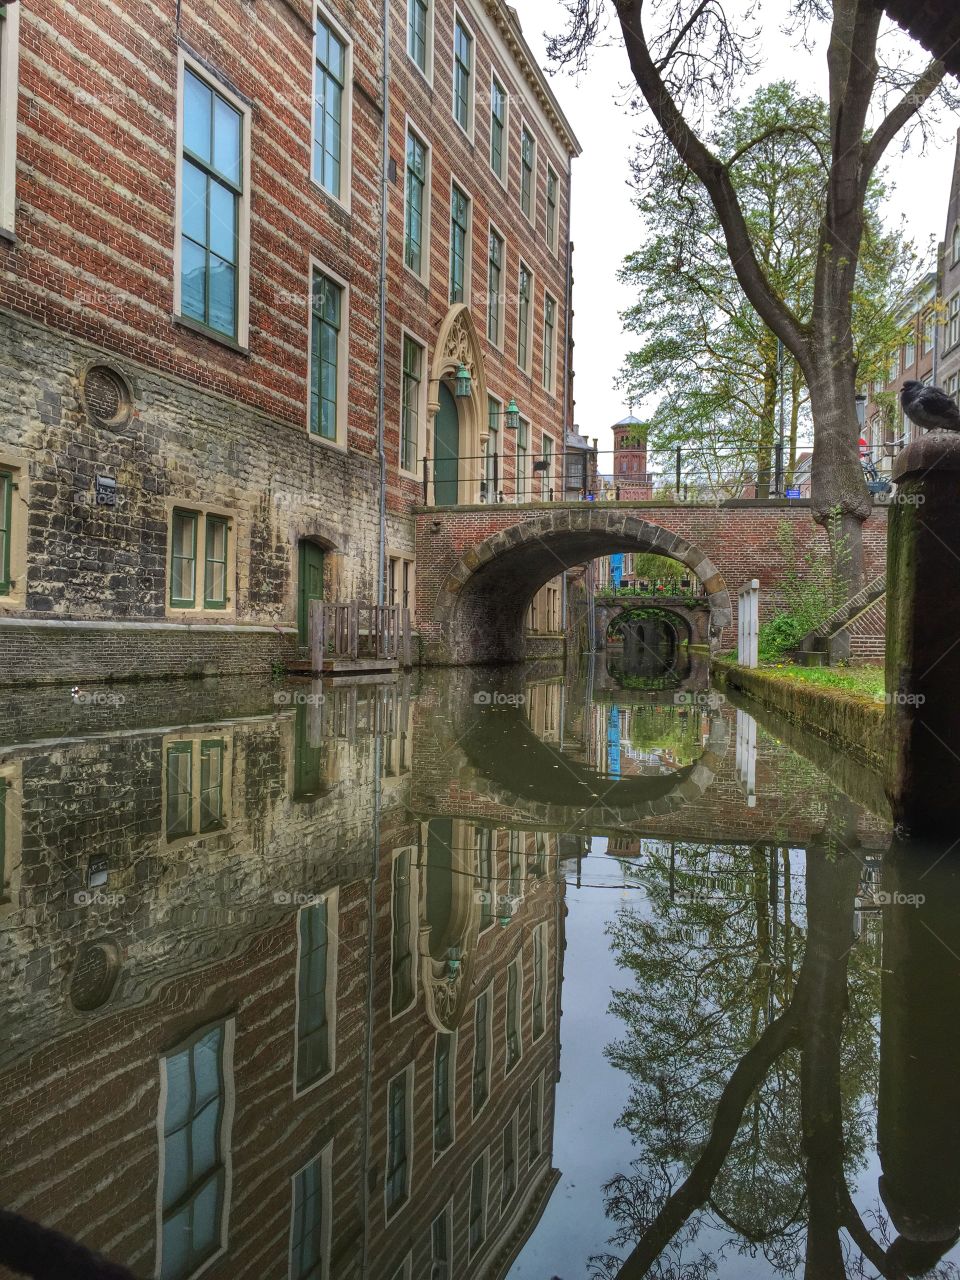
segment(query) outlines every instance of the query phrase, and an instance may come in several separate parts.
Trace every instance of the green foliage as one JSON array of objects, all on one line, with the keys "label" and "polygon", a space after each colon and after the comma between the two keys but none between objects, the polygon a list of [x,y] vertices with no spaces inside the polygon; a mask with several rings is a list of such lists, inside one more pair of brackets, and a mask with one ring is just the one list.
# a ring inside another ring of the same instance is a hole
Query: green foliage
[{"label": "green foliage", "polygon": [[760,626],[758,642],[759,659],[763,662],[772,662],[797,646],[803,637],[826,620],[838,605],[837,595],[849,554],[849,550],[839,531],[839,513],[833,511],[830,518],[830,534],[834,549],[833,557],[812,546],[802,553],[797,548],[793,526],[785,522],[778,524],[777,541],[785,567],[784,575],[777,586],[785,601],[786,608]]}]

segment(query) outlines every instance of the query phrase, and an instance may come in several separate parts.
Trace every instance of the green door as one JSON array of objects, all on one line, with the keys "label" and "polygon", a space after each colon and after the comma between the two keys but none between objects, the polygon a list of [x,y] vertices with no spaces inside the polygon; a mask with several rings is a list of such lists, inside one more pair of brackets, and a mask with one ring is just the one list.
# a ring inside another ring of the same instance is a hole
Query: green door
[{"label": "green door", "polygon": [[298,620],[299,639],[302,644],[308,643],[308,627],[309,601],[323,599],[323,570],[324,560],[323,551],[313,543],[301,542],[299,553]]},{"label": "green door", "polygon": [[439,505],[456,504],[458,499],[459,439],[459,417],[455,399],[447,387],[441,382],[439,389],[439,409],[435,419],[434,448],[435,459],[434,468],[435,503]]}]

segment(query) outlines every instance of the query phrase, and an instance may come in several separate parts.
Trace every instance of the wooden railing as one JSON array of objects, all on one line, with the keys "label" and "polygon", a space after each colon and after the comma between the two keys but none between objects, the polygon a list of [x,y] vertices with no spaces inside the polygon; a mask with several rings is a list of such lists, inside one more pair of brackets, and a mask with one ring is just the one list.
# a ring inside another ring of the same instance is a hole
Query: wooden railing
[{"label": "wooden railing", "polygon": [[404,666],[411,666],[411,627],[410,610],[397,605],[383,606],[357,601],[336,604],[315,600],[310,602],[308,611],[310,656],[315,671],[322,671],[324,660],[367,658],[397,660]]}]

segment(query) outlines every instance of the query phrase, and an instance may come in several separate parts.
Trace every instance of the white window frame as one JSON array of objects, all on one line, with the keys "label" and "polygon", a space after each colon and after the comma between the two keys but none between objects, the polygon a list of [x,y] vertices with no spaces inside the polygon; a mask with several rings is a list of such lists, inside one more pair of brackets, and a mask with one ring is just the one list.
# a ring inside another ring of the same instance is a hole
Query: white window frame
[{"label": "white window frame", "polygon": [[[539,154],[539,146],[537,136],[527,119],[521,113],[518,143],[519,177],[518,202],[521,214],[531,226],[536,227]],[[523,138],[524,132],[528,133],[533,143],[531,184],[531,206],[529,215],[523,210]]]},{"label": "white window frame", "polygon": [[[350,213],[352,204],[352,126],[353,104],[353,40],[344,29],[342,24],[326,6],[314,0],[314,30],[311,86],[309,178],[313,186],[336,204]],[[313,105],[316,91],[316,23],[318,16],[331,27],[344,46],[343,112],[341,122],[341,137],[340,196],[334,195],[315,178],[313,169],[314,121]]]},{"label": "white window frame", "polygon": [[[432,1217],[430,1226],[431,1270],[431,1277],[438,1261],[445,1261],[447,1268],[445,1280],[452,1280],[453,1272],[454,1241],[453,1234],[454,1225],[453,1208],[453,1198],[451,1197],[439,1212]],[[436,1221],[443,1217],[446,1223],[447,1241],[449,1255],[446,1260],[438,1260],[433,1251],[433,1228]]]},{"label": "white window frame", "polygon": [[19,28],[22,0],[15,0],[6,6],[6,15],[0,26],[0,232],[12,237],[15,233],[16,203],[16,177],[19,91]]},{"label": "white window frame", "polygon": [[[488,232],[484,259],[485,267],[485,291],[487,302],[484,318],[484,334],[488,342],[500,353],[504,353],[506,333],[506,292],[504,285],[507,275],[508,252],[506,235],[491,218],[488,222]],[[502,256],[500,268],[500,296],[498,300],[498,332],[496,340],[490,338],[488,322],[489,318],[489,238],[491,232],[499,238],[502,248]]]},{"label": "white window frame", "polygon": [[[434,1053],[431,1062],[431,1115],[432,1119],[431,1140],[433,1151],[433,1164],[437,1164],[456,1144],[457,1052],[458,1050],[458,1033],[456,1029],[448,1033],[435,1032]],[[448,1035],[450,1040],[450,1066],[448,1078],[451,1141],[438,1152],[433,1140],[436,1130],[436,1101],[435,1080],[436,1050],[440,1034]]]},{"label": "white window frame", "polygon": [[[544,390],[552,397],[557,397],[557,334],[559,318],[559,308],[557,299],[547,289],[543,289],[543,375],[541,382]],[[550,349],[550,368],[551,376],[549,386],[546,381],[547,363],[547,332],[546,319],[548,298],[553,304],[553,331]]]},{"label": "white window frame", "polygon": [[[403,241],[401,247],[401,258],[404,269],[421,284],[429,286],[430,280],[430,264],[432,221],[431,211],[432,203],[433,149],[427,139],[427,133],[407,114],[404,119],[403,146]],[[406,262],[407,217],[408,213],[406,181],[406,168],[407,140],[410,133],[414,134],[424,148],[426,168],[423,193],[423,236],[421,244],[421,269],[419,274]]]},{"label": "white window frame", "polygon": [[[473,234],[474,226],[474,201],[472,193],[456,174],[451,172],[449,195],[449,206],[450,214],[448,222],[450,232],[452,236],[453,188],[457,186],[467,200],[467,226],[465,240],[463,297],[462,302],[470,308],[472,299]],[[450,256],[448,252],[448,294],[450,283]]]},{"label": "white window frame", "polygon": [[[306,318],[307,372],[305,394],[305,427],[308,438],[313,444],[346,452],[348,441],[348,407],[350,340],[351,284],[325,263],[311,255],[308,261],[306,300]],[[341,299],[341,319],[338,343],[337,396],[337,422],[335,439],[331,439],[311,430],[311,374],[313,363],[313,280],[315,272],[319,272],[327,277],[342,290]]]},{"label": "white window frame", "polygon": [[[428,398],[429,370],[428,366],[429,352],[427,343],[411,329],[401,325],[399,372],[400,370],[400,407],[398,441],[398,469],[402,476],[419,478],[418,461],[426,454],[425,441]],[[421,350],[421,372],[419,392],[417,437],[413,469],[407,469],[403,464],[403,445],[404,347],[406,338],[416,344]]]},{"label": "white window frame", "polygon": [[487,159],[490,170],[496,180],[507,192],[509,188],[511,92],[507,86],[506,79],[500,72],[496,64],[491,64],[489,88],[490,92],[489,102],[488,125],[492,136],[492,106],[494,80],[500,85],[504,94],[504,114],[501,174],[497,174],[491,163],[491,137],[488,136],[488,152]]},{"label": "white window frame", "polygon": [[[518,259],[517,286],[517,340],[516,365],[526,376],[531,377],[533,369],[533,351],[535,334],[537,274],[522,257]],[[524,269],[528,277],[528,301],[526,355],[525,363],[521,363],[520,357],[521,294],[520,281]]]},{"label": "white window frame", "polygon": [[[493,1040],[494,987],[492,979],[475,997],[472,1022],[474,1035],[473,1053],[471,1057],[470,1095],[471,1103],[471,1115],[474,1120],[483,1113],[490,1102],[493,1091],[492,1084]],[[476,1003],[480,996],[486,994],[486,1051],[485,1072],[487,1085],[486,1096],[480,1107],[473,1109],[473,1080],[477,1048],[476,1039]]]},{"label": "white window frame", "polygon": [[[417,938],[418,932],[419,896],[417,858],[417,848],[413,845],[399,847],[393,850],[390,862],[390,939],[391,981],[390,996],[391,1022],[404,1017],[417,1004],[418,998],[417,988],[419,977],[419,950]],[[411,942],[411,997],[408,1003],[394,1013],[392,995],[394,919],[393,898],[393,881],[396,862],[405,853],[410,854],[410,883],[408,887]]]},{"label": "white window frame", "polygon": [[[504,1075],[507,1076],[519,1067],[524,1055],[523,1034],[523,953],[518,951],[506,968],[504,995],[505,1002],[504,1013]],[[508,1061],[509,1027],[509,971],[515,968],[517,977],[516,1010],[518,1057],[511,1065]]]},{"label": "white window frame", "polygon": [[425,69],[421,69],[410,52],[409,45],[409,32],[410,0],[408,0],[406,11],[405,36],[405,50],[409,61],[416,71],[425,81],[429,87],[433,88],[434,68],[434,19],[435,9],[434,0],[427,0],[427,17],[425,27]]},{"label": "white window frame", "polygon": [[[339,888],[335,887],[327,893],[317,896],[317,902],[301,905],[294,916],[296,936],[295,1003],[293,1030],[293,1073],[292,1077],[293,1097],[298,1099],[328,1081],[335,1074],[337,1067],[337,1007],[339,940]],[[321,903],[326,902],[329,934],[327,971],[328,975],[326,999],[327,1009],[327,1022],[330,1038],[330,1065],[327,1072],[298,1089],[297,1083],[298,1075],[300,1005],[300,986],[299,981],[302,947],[300,922],[303,911]]]},{"label": "white window frame", "polygon": [[[177,114],[176,125],[176,173],[173,310],[176,321],[225,345],[245,351],[249,350],[250,232],[251,153],[251,107],[205,67],[181,48],[178,52]],[[185,74],[188,70],[231,104],[241,116],[241,156],[242,188],[238,201],[237,328],[236,338],[205,327],[182,313],[182,217],[184,145],[184,108]]]},{"label": "white window frame", "polygon": [[159,1056],[159,1075],[160,1079],[156,1121],[158,1158],[158,1169],[155,1211],[155,1251],[154,1274],[160,1275],[162,1270],[163,1216],[163,1197],[165,1166],[164,1123],[168,1091],[167,1060],[216,1027],[222,1026],[223,1032],[221,1069],[223,1081],[223,1109],[220,1128],[220,1153],[224,1168],[224,1185],[223,1202],[219,1227],[219,1247],[190,1276],[190,1280],[195,1280],[227,1252],[229,1241],[229,1224],[232,1188],[232,1126],[235,1108],[234,1051],[236,1026],[234,1017],[226,1017],[204,1025]]},{"label": "white window frame", "polygon": [[[457,127],[472,143],[475,137],[476,97],[476,88],[478,53],[476,34],[473,26],[466,18],[463,11],[459,6],[455,6],[453,18],[451,53],[452,62],[451,91],[451,113]],[[467,127],[463,127],[456,114],[456,31],[458,23],[470,37],[471,62],[467,110]]]},{"label": "white window frame", "polygon": [[[485,1148],[471,1164],[467,1195],[467,1232],[468,1254],[470,1260],[482,1251],[487,1242],[489,1229],[489,1201],[490,1155],[489,1148]],[[470,1241],[470,1232],[473,1185],[473,1170],[480,1161],[483,1165],[482,1216],[483,1227],[480,1240],[475,1249]]]},{"label": "white window frame", "polygon": [[[549,251],[554,257],[559,257],[559,240],[561,195],[560,176],[551,162],[547,159],[545,178],[545,240]],[[556,197],[552,228],[549,223],[549,204],[547,198],[549,187],[549,180],[551,173],[555,180]],[[553,233],[553,245],[550,244],[550,235],[551,229]]]},{"label": "white window frame", "polygon": [[[542,922],[533,929],[532,953],[531,957],[532,961],[531,999],[530,1014],[531,1042],[535,1044],[546,1034],[548,1018],[548,993],[549,989],[548,970],[548,948],[549,930],[546,922]],[[535,1034],[534,1003],[537,983],[536,966],[536,938],[540,938],[541,953],[543,961],[542,986],[543,1028],[539,1034]]]},{"label": "white window frame", "polygon": [[[414,1095],[414,1065],[411,1061],[399,1071],[393,1073],[386,1083],[384,1120],[385,1130],[384,1177],[383,1204],[385,1221],[393,1223],[410,1203],[413,1178],[414,1146],[414,1119],[413,1115]],[[388,1186],[390,1143],[390,1117],[389,1110],[391,1084],[401,1076],[405,1077],[404,1087],[406,1095],[405,1111],[406,1129],[406,1148],[407,1162],[404,1198],[391,1209],[388,1203]]]},{"label": "white window frame", "polygon": [[291,1175],[290,1184],[290,1220],[288,1250],[288,1274],[293,1277],[293,1252],[296,1204],[295,1195],[296,1178],[312,1165],[319,1160],[322,1204],[325,1211],[322,1215],[322,1234],[320,1270],[320,1280],[329,1280],[331,1256],[333,1205],[332,1163],[333,1144],[332,1139],[313,1157]]},{"label": "white window frame", "polygon": [[501,1216],[514,1200],[520,1188],[519,1169],[519,1106],[517,1106],[512,1113],[501,1131],[501,1161],[504,1130],[510,1128],[513,1153],[514,1187],[509,1197],[504,1200],[504,1170],[501,1166],[500,1211]]}]

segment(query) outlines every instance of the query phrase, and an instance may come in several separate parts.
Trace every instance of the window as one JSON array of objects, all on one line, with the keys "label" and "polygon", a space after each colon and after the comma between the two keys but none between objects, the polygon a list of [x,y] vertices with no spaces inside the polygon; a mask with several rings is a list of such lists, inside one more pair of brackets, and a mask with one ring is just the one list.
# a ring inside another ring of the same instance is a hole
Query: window
[{"label": "window", "polygon": [[[232,602],[227,588],[232,574],[233,549],[230,545],[231,522],[225,515],[174,507],[172,512],[169,559],[169,607],[174,610],[195,609],[218,611],[225,610]],[[198,558],[202,547],[202,561]]]},{"label": "window", "polygon": [[411,1106],[412,1071],[409,1067],[389,1081],[388,1096],[386,1178],[385,1184],[386,1208],[388,1217],[405,1202],[409,1194],[410,1177],[409,1154],[412,1147],[410,1127],[412,1121]]},{"label": "window", "polygon": [[388,581],[387,604],[407,609],[412,609],[414,604],[414,588],[413,584],[414,568],[414,560],[403,556],[390,556],[388,562]]},{"label": "window", "polygon": [[183,77],[180,232],[179,312],[182,317],[242,344],[246,325],[241,316],[241,245],[246,243],[246,137],[249,114],[185,65]]},{"label": "window", "polygon": [[494,75],[491,82],[490,143],[490,164],[493,171],[500,180],[504,182],[504,159],[506,128],[507,94],[503,86]]},{"label": "window", "polygon": [[315,268],[312,273],[311,306],[310,413],[309,428],[311,434],[322,439],[336,441],[340,435],[340,418],[342,362],[341,355],[343,300],[343,287]]},{"label": "window", "polygon": [[533,982],[532,1005],[532,1037],[535,1042],[545,1032],[545,995],[546,981],[545,968],[546,946],[546,924],[541,924],[533,932]]},{"label": "window", "polygon": [[521,1038],[520,993],[521,982],[520,959],[518,955],[508,967],[507,977],[506,1026],[506,1072],[512,1070],[519,1061],[522,1053]]},{"label": "window", "polygon": [[337,901],[334,895],[301,909],[298,915],[298,962],[296,1024],[296,1091],[300,1092],[328,1076],[333,1069],[337,963],[336,942]]},{"label": "window", "polygon": [[960,292],[956,292],[950,299],[948,305],[948,315],[946,327],[946,349],[951,348],[960,341]]},{"label": "window", "polygon": [[543,449],[541,476],[541,501],[552,501],[553,450],[554,445],[551,437],[544,435],[542,439],[542,451]]},{"label": "window", "polygon": [[488,502],[495,502],[501,479],[500,469],[501,465],[499,431],[501,411],[501,404],[493,396],[488,396],[488,433],[485,460],[485,496]]},{"label": "window", "polygon": [[424,274],[425,244],[425,198],[427,179],[427,148],[412,130],[408,130],[406,146],[406,175],[404,259],[407,266],[418,276]]},{"label": "window", "polygon": [[433,1221],[431,1231],[431,1263],[430,1280],[451,1280],[452,1270],[452,1204],[448,1203],[443,1210]]},{"label": "window", "polygon": [[469,1253],[471,1258],[482,1246],[486,1236],[486,1212],[488,1169],[488,1152],[484,1151],[474,1163],[471,1170],[469,1216]]},{"label": "window", "polygon": [[500,1210],[502,1214],[508,1206],[516,1190],[517,1184],[517,1115],[516,1111],[504,1129],[502,1135],[502,1173]]},{"label": "window", "polygon": [[349,146],[349,121],[348,100],[344,93],[350,83],[349,47],[319,13],[316,20],[312,177],[315,181],[338,200],[344,198],[344,152]]},{"label": "window", "polygon": [[13,234],[15,227],[15,202],[18,100],[19,22],[21,3],[15,2],[8,4],[0,4],[0,230]]},{"label": "window", "polygon": [[426,0],[408,0],[407,33],[407,50],[410,57],[424,75],[428,77],[428,22],[429,12]]},{"label": "window", "polygon": [[558,177],[552,168],[548,164],[547,168],[546,191],[546,238],[549,249],[556,251],[558,242],[558,217],[559,211],[558,192],[559,188]]},{"label": "window", "polygon": [[535,154],[535,141],[529,129],[524,125],[521,131],[521,192],[520,197],[521,209],[525,216],[532,222],[534,218]]},{"label": "window", "polygon": [[916,346],[915,337],[911,337],[906,343],[904,349],[904,356],[903,363],[904,371],[908,371],[916,362]]},{"label": "window", "polygon": [[951,265],[957,265],[960,261],[960,222],[954,228],[952,238]]},{"label": "window", "polygon": [[496,347],[502,344],[503,317],[502,300],[501,296],[504,241],[491,227],[489,236],[488,259],[487,337]]},{"label": "window", "polygon": [[530,1088],[529,1107],[528,1148],[528,1165],[532,1166],[542,1153],[542,1117],[543,1095],[543,1077],[539,1076]]},{"label": "window", "polygon": [[0,469],[0,596],[7,596],[11,594],[12,580],[13,497],[14,487],[14,478],[12,470]]},{"label": "window", "polygon": [[933,350],[935,338],[935,316],[933,312],[929,312],[924,315],[922,322],[921,337],[921,354],[925,355]]},{"label": "window", "polygon": [[391,949],[391,1015],[395,1016],[409,1008],[415,999],[414,958],[415,936],[413,902],[414,888],[412,872],[412,849],[402,849],[394,856],[392,867],[392,926]]},{"label": "window", "polygon": [[556,329],[556,302],[549,294],[545,294],[544,303],[544,345],[543,386],[550,393],[554,393]]},{"label": "window", "polygon": [[898,346],[892,355],[889,373],[888,381],[893,382],[899,377],[901,369],[901,348]]},{"label": "window", "polygon": [[228,1126],[226,1119],[227,1084],[231,1071],[232,1024],[220,1024],[197,1034],[187,1044],[161,1059],[162,1138],[161,1201],[162,1206],[159,1274],[162,1280],[184,1280],[225,1247]]},{"label": "window", "polygon": [[225,738],[211,738],[199,736],[177,736],[165,741],[164,752],[165,765],[163,779],[165,828],[166,842],[217,832],[226,828],[228,821],[229,793],[229,741]]},{"label": "window", "polygon": [[422,407],[424,348],[411,338],[404,334],[403,343],[402,395],[401,467],[408,472],[415,472],[419,448]]},{"label": "window", "polygon": [[492,1005],[489,988],[476,996],[474,1026],[474,1051],[472,1077],[472,1102],[474,1117],[482,1109],[489,1097],[490,1058],[491,1054]]},{"label": "window", "polygon": [[329,1280],[332,1203],[331,1175],[332,1149],[329,1145],[323,1152],[292,1177],[293,1208],[291,1222],[289,1280]]},{"label": "window", "polygon": [[516,447],[516,502],[526,502],[531,496],[529,470],[529,433],[530,423],[521,417],[517,430]]},{"label": "window", "polygon": [[493,925],[494,915],[493,831],[489,828],[475,827],[475,862],[477,891],[480,896],[479,930],[482,932]]},{"label": "window", "polygon": [[450,256],[450,303],[463,302],[465,299],[469,261],[469,240],[470,200],[455,183],[452,187],[451,200]]},{"label": "window", "polygon": [[454,1039],[451,1034],[437,1033],[435,1045],[433,1098],[434,1122],[434,1153],[436,1157],[449,1147],[453,1139],[452,1100],[453,1078]]},{"label": "window", "polygon": [[453,114],[458,123],[466,132],[470,132],[472,124],[472,78],[473,38],[458,15],[455,20],[454,31]]},{"label": "window", "polygon": [[518,309],[518,333],[517,362],[522,370],[529,372],[531,351],[530,342],[530,310],[532,287],[532,276],[530,271],[522,261],[519,270]]}]

